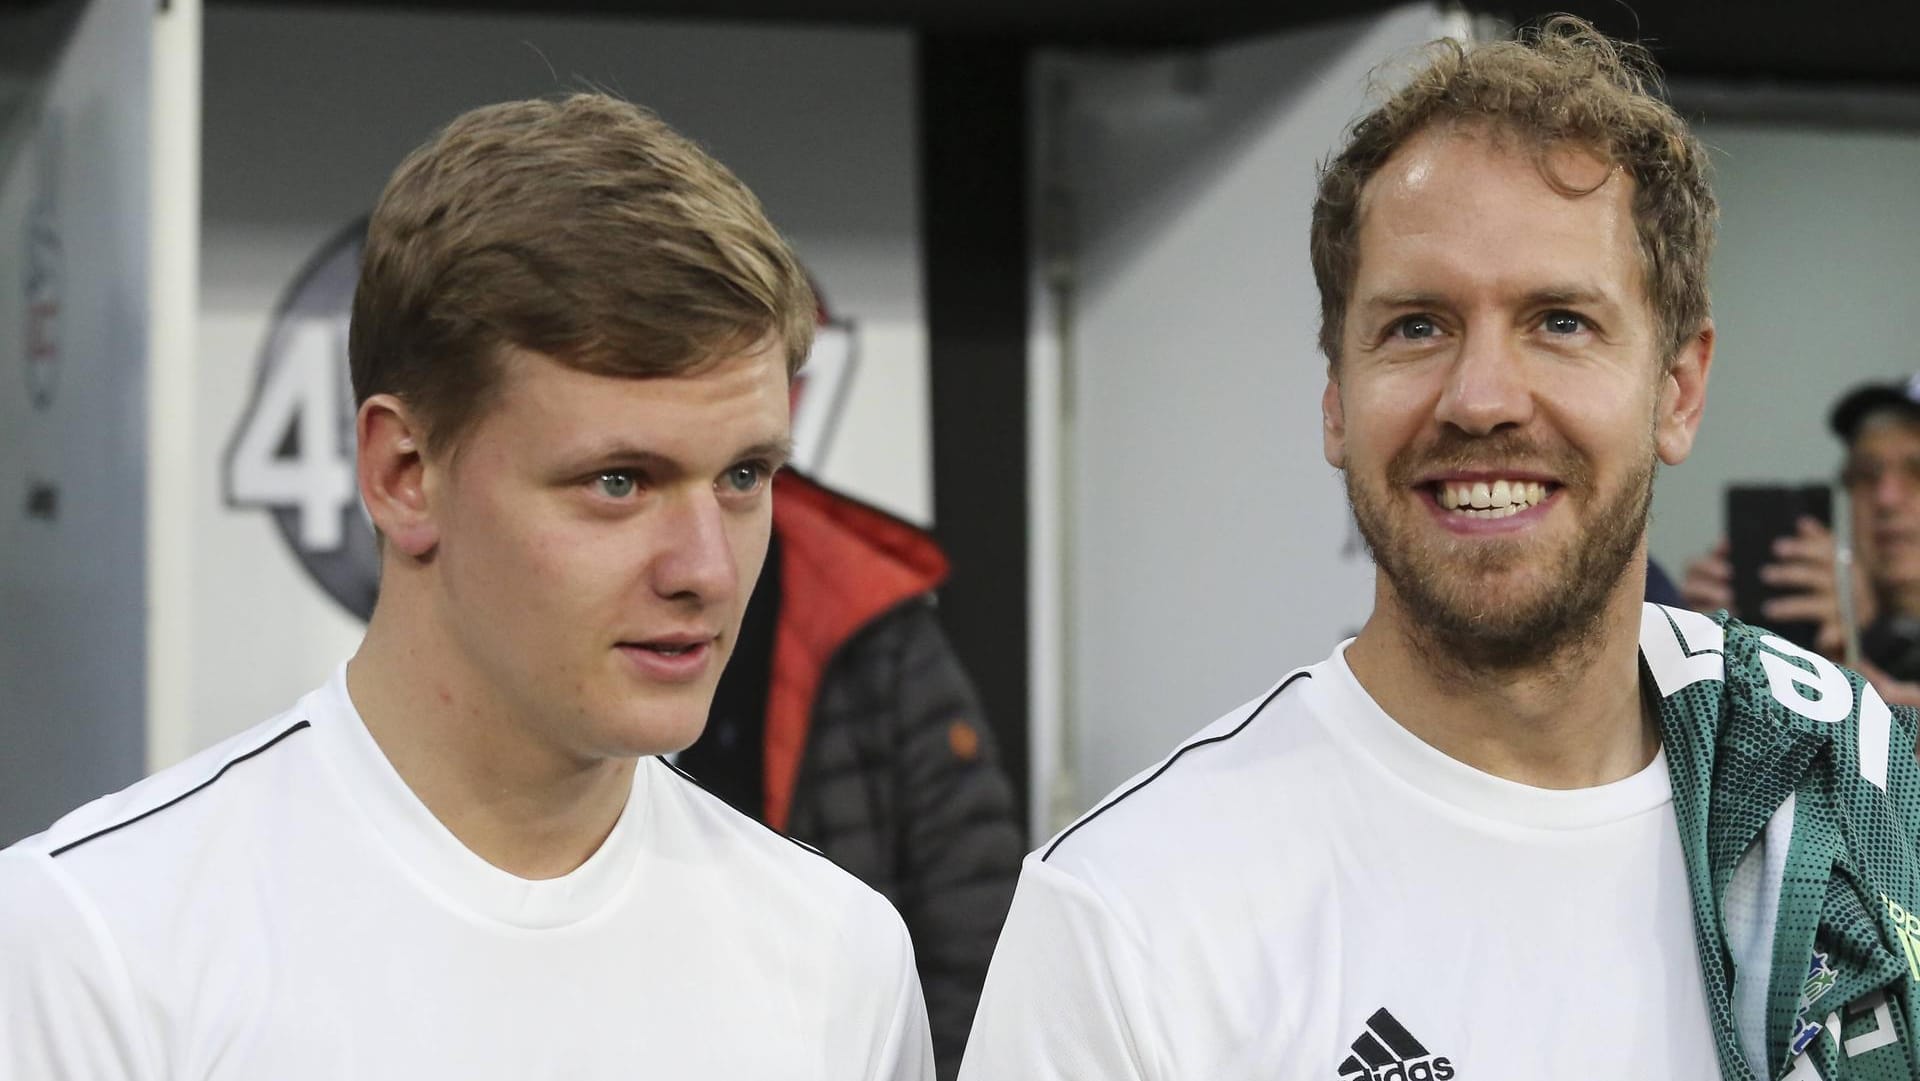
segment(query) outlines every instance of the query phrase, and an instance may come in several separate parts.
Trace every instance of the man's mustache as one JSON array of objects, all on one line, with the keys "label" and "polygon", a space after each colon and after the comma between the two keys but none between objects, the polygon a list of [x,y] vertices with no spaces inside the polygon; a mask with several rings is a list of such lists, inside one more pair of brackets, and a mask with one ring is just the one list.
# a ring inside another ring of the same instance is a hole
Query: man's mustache
[{"label": "man's mustache", "polygon": [[1519,471],[1550,475],[1564,486],[1580,486],[1587,481],[1589,472],[1583,459],[1566,447],[1549,447],[1517,433],[1502,433],[1481,437],[1450,433],[1421,446],[1407,448],[1394,456],[1388,467],[1388,479],[1397,486],[1409,485],[1424,477],[1437,473]]}]

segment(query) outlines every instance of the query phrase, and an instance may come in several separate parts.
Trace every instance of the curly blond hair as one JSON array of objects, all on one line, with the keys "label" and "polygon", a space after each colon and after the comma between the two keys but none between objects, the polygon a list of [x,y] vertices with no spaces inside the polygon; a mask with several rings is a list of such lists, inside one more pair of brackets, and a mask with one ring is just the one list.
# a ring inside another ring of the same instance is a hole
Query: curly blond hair
[{"label": "curly blond hair", "polygon": [[1662,100],[1660,73],[1644,48],[1611,39],[1577,16],[1561,15],[1518,31],[1513,39],[1467,45],[1449,38],[1429,43],[1411,81],[1351,127],[1346,145],[1322,164],[1310,231],[1310,256],[1321,299],[1320,349],[1337,367],[1346,310],[1358,267],[1358,244],[1363,194],[1367,183],[1399,148],[1427,129],[1444,124],[1478,125],[1532,147],[1546,180],[1567,195],[1581,195],[1552,174],[1545,151],[1556,144],[1575,144],[1623,171],[1634,180],[1632,210],[1643,263],[1645,292],[1663,332],[1663,360],[1668,361],[1702,329],[1710,313],[1707,277],[1718,212],[1708,181],[1706,152],[1679,115]]}]

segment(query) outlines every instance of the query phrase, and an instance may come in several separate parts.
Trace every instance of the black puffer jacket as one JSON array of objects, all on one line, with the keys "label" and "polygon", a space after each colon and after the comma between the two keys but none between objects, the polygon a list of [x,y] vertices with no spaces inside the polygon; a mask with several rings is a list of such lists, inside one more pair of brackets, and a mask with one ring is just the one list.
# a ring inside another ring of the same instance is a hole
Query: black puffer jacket
[{"label": "black puffer jacket", "polygon": [[792,474],[779,480],[775,502],[780,591],[765,738],[766,821],[813,846],[890,898],[911,932],[929,1012],[940,1078],[954,1077],[1025,848],[1008,778],[1000,766],[974,690],[936,619],[930,591],[945,578],[947,561],[925,532]]}]

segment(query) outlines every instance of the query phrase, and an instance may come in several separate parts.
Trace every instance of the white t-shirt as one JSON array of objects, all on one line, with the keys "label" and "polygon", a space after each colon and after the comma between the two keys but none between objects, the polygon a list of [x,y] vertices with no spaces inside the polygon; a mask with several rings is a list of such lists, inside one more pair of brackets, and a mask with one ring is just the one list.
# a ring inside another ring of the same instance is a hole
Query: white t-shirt
[{"label": "white t-shirt", "polygon": [[7,1081],[247,1081],[629,1079],[921,1081],[934,1077],[925,1012],[904,925],[885,900],[822,857],[743,817],[654,758],[640,761],[626,810],[599,850],[572,874],[543,882],[521,879],[485,863],[442,826],[393,770],[348,700],[343,671],[289,712],[112,796],[91,803],[0,855],[0,1079]]},{"label": "white t-shirt", "polygon": [[1329,660],[1290,675],[1267,694],[1220,719],[1027,859],[970,1037],[961,1081],[1176,1081],[1529,1081],[1606,1078],[1710,1079],[1718,1076],[1665,757],[1620,782],[1576,791],[1539,790],[1477,771],[1424,743],[1385,714],[1352,677],[1341,646]]}]

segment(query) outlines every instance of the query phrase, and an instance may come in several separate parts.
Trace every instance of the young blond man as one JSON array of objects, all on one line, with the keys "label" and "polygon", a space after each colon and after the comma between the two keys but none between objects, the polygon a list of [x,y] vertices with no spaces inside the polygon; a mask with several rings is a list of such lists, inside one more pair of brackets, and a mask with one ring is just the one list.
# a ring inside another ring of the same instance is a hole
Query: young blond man
[{"label": "young blond man", "polygon": [[381,592],[362,647],[329,681],[285,713],[124,791],[89,804],[0,856],[0,1077],[44,1079],[631,1078],[924,1080],[932,1076],[925,1017],[906,933],[888,904],[824,859],[735,813],[659,759],[698,735],[769,543],[770,480],[788,454],[788,381],[809,350],[815,303],[793,256],[740,181],[645,110],[599,95],[483,107],[459,118],[399,166],[371,219],[351,330],[360,494],[384,545]]}]

